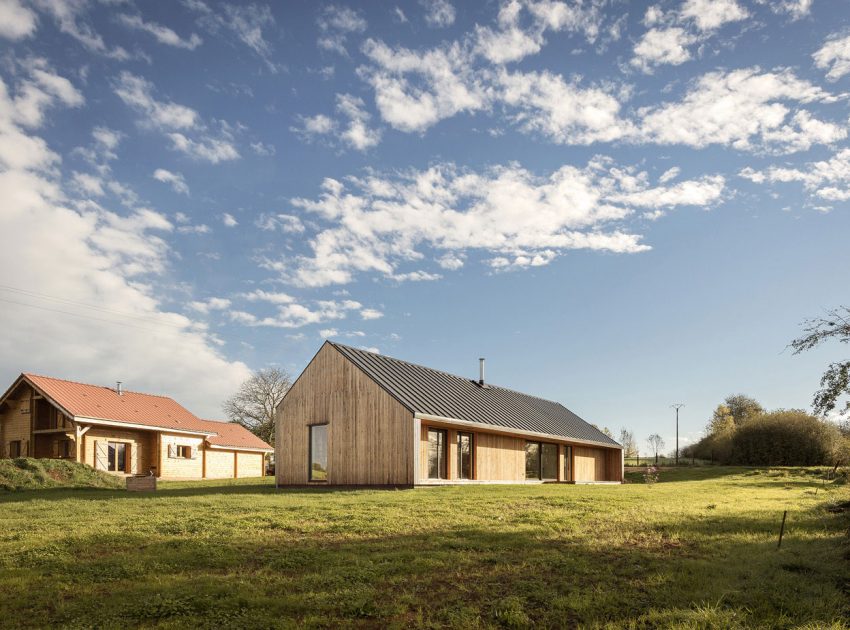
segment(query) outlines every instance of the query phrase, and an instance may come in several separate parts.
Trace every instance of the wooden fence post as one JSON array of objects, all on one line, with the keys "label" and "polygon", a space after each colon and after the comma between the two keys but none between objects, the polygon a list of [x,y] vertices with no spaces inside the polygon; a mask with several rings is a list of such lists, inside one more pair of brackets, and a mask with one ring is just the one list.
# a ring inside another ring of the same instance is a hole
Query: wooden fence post
[{"label": "wooden fence post", "polygon": [[778,550],[781,546],[782,540],[784,532],[785,524],[787,515],[787,511],[788,510],[784,511],[779,534],[779,539],[777,547]]}]

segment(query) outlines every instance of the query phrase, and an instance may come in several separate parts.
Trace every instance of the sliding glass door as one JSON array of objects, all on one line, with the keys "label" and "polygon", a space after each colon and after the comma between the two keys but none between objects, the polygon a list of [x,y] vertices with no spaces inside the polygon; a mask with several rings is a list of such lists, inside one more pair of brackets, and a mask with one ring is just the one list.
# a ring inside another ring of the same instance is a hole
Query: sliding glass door
[{"label": "sliding glass door", "polygon": [[526,479],[551,480],[557,480],[558,476],[558,447],[556,444],[536,442],[526,442],[525,450],[526,452]]}]

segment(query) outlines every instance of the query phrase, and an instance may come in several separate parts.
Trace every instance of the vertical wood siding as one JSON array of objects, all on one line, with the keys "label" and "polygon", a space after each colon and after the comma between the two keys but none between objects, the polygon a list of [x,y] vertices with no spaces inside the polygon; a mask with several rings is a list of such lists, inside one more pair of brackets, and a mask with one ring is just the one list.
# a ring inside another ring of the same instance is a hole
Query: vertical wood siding
[{"label": "vertical wood siding", "polygon": [[[463,430],[474,434],[474,457],[475,481],[504,481],[522,482],[526,481],[525,462],[525,451],[526,437],[475,431]],[[558,481],[622,481],[620,450],[573,445],[573,479],[564,479],[565,453],[564,445],[569,443],[559,442],[558,473]],[[448,429],[449,425],[433,422],[423,423],[421,428],[420,445],[420,480],[428,481],[428,427],[447,429],[449,443],[449,480],[457,480],[456,443],[458,429]]]},{"label": "vertical wood siding", "polygon": [[278,408],[275,462],[277,483],[285,485],[308,483],[309,424],[328,423],[328,485],[413,485],[413,414],[331,346],[325,345],[303,372]]}]

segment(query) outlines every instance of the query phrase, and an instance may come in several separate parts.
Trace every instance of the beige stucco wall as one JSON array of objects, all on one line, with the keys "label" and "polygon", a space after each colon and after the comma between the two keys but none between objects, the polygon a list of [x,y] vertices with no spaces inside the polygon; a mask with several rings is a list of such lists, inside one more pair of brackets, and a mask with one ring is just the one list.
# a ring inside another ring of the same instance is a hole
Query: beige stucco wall
[{"label": "beige stucco wall", "polygon": [[[160,476],[166,478],[172,477],[183,478],[203,478],[203,455],[202,450],[204,443],[203,438],[194,436],[162,433],[160,440],[160,457],[161,467]],[[179,445],[192,447],[192,455],[190,459],[176,457],[176,447]],[[169,456],[169,446],[175,447],[170,451],[173,455]]]},{"label": "beige stucco wall", "polygon": [[237,476],[241,478],[244,477],[258,477],[263,476],[264,471],[263,467],[264,461],[264,456],[262,453],[242,452],[237,452]]}]

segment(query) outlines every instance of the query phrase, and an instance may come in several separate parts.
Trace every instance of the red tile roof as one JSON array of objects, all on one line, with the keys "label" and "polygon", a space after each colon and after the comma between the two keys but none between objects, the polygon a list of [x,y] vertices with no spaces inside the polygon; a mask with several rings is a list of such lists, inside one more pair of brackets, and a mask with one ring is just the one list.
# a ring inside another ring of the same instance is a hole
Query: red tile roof
[{"label": "red tile roof", "polygon": [[271,450],[272,448],[263,440],[239,424],[230,422],[223,422],[211,420],[204,420],[211,429],[216,431],[216,435],[208,438],[207,440],[211,445],[216,446],[232,448],[245,448]]},{"label": "red tile roof", "polygon": [[165,430],[176,430],[210,434],[210,444],[234,447],[271,449],[270,446],[240,425],[204,420],[199,418],[169,397],[126,391],[119,395],[115,389],[32,374],[24,372],[23,377],[57,404],[73,416],[105,420],[117,423],[129,423],[143,425]]}]

